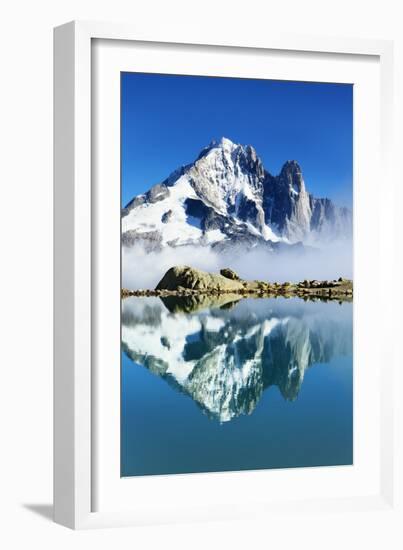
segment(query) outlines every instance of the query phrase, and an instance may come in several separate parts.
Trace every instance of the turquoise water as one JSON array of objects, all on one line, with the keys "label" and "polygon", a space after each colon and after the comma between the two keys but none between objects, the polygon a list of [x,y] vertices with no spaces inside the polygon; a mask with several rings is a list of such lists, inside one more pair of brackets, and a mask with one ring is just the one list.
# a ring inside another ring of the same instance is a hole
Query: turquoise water
[{"label": "turquoise water", "polygon": [[352,303],[306,302],[298,298],[250,299],[225,298],[229,303],[194,303],[194,298],[162,301],[158,298],[133,298],[123,301],[122,324],[121,476],[125,476],[339,465],[353,464]]}]

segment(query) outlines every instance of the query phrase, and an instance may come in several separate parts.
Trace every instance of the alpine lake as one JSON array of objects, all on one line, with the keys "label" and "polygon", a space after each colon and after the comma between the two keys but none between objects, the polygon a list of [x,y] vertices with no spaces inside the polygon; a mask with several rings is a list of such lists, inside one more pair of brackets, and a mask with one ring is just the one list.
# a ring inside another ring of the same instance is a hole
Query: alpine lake
[{"label": "alpine lake", "polygon": [[122,299],[121,408],[121,477],[134,476],[344,465],[351,465],[353,461],[353,300],[332,300],[295,296],[258,297],[227,293],[219,296],[129,296]]}]

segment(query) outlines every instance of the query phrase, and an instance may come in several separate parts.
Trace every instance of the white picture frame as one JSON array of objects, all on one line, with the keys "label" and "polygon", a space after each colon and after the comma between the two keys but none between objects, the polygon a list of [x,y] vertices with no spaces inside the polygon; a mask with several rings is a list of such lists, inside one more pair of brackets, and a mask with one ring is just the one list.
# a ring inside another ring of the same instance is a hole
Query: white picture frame
[{"label": "white picture frame", "polygon": [[[93,155],[106,129],[115,128],[116,117],[106,117],[106,122],[99,123],[97,111],[101,100],[94,100],[97,85],[108,87],[109,76],[116,73],[116,51],[104,61],[106,80],[97,81],[96,67],[101,55],[94,49],[102,40],[122,48],[118,55],[123,64],[123,50],[140,44],[140,54],[133,50],[127,57],[125,70],[129,70],[134,55],[143,56],[141,66],[155,73],[165,50],[171,48],[169,59],[165,59],[168,74],[171,61],[181,67],[181,54],[176,62],[171,49],[202,59],[207,49],[210,61],[235,52],[245,57],[281,54],[284,65],[286,57],[313,59],[319,54],[323,56],[322,71],[331,80],[331,65],[341,65],[354,57],[375,63],[361,85],[373,84],[372,102],[379,102],[379,119],[374,118],[372,141],[366,141],[362,133],[354,154],[361,169],[355,181],[363,181],[363,174],[368,177],[368,195],[364,202],[360,196],[354,198],[359,223],[355,253],[359,276],[365,263],[373,268],[373,275],[362,276],[354,298],[365,308],[365,298],[373,284],[380,286],[375,308],[379,312],[392,312],[385,290],[391,282],[394,249],[393,240],[382,240],[382,236],[392,234],[390,209],[394,196],[391,173],[393,103],[393,44],[386,41],[276,35],[247,39],[214,37],[206,31],[200,39],[176,33],[155,37],[128,25],[82,22],[72,22],[55,29],[54,51],[55,117],[55,249],[54,488],[55,521],[72,528],[83,528],[227,518],[258,517],[268,513],[298,513],[309,506],[312,514],[340,511],[387,511],[397,517],[402,513],[396,504],[400,489],[394,443],[394,431],[401,420],[393,401],[395,359],[385,326],[379,327],[377,349],[368,349],[367,361],[375,365],[365,392],[380,403],[373,420],[379,431],[363,428],[378,456],[359,479],[348,473],[339,479],[337,469],[330,473],[325,471],[271,472],[271,487],[278,485],[274,498],[262,498],[257,491],[269,479],[264,472],[242,472],[180,476],[159,476],[139,479],[137,485],[123,491],[118,479],[109,476],[109,467],[119,461],[117,448],[103,442],[113,440],[113,422],[100,422],[98,401],[109,403],[111,416],[116,422],[116,391],[111,401],[105,393],[116,388],[116,379],[98,376],[100,355],[113,357],[113,348],[99,352],[99,330],[119,331],[114,303],[102,298],[107,288],[96,276],[109,254],[117,256],[114,242],[107,242],[101,255],[96,243],[101,227],[98,220],[116,222],[112,209],[116,195],[98,194],[96,180],[100,170],[116,171],[116,149],[109,164],[100,166]],[[370,150],[372,160],[388,183],[380,197],[376,196],[376,174],[365,173],[363,160]],[[361,332],[374,335],[364,311],[360,309]],[[227,502],[210,496],[215,487],[229,490]],[[378,203],[379,220],[372,224],[365,211],[374,212]],[[362,232],[365,225],[376,244],[367,245]],[[190,498],[197,490],[198,502],[181,504],[181,498]],[[107,276],[109,286],[120,268],[118,263]],[[278,496],[287,484],[299,490],[284,491],[285,499]],[[363,419],[370,406],[364,404],[358,415]],[[158,507],[147,495],[161,495]],[[374,364],[382,348],[382,368]],[[334,492],[327,494],[327,482],[333,483]],[[206,65],[203,73],[198,67],[195,74],[210,74]],[[103,96],[116,99],[112,89]],[[112,435],[103,435],[109,424]],[[304,79],[303,64],[298,79]],[[99,452],[108,459],[97,460]],[[111,325],[102,325],[107,316]],[[100,485],[103,496],[99,506]],[[244,508],[246,494],[249,506]]]}]

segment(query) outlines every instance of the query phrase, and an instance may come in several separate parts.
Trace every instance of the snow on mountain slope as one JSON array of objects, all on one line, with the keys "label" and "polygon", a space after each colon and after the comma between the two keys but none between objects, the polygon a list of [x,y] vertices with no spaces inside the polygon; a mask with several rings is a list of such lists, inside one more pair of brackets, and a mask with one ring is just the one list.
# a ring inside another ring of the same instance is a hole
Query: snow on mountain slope
[{"label": "snow on mountain slope", "polygon": [[125,247],[140,243],[148,250],[157,250],[167,246],[200,245],[213,247],[225,243],[229,246],[242,242],[247,246],[268,243],[296,243],[326,232],[328,237],[348,233],[352,214],[346,209],[337,208],[329,199],[315,199],[306,190],[300,167],[295,161],[287,161],[278,177],[271,176],[264,168],[253,147],[236,144],[225,137],[218,142],[214,141],[200,153],[195,162],[177,169],[166,180],[150,189],[147,193],[134,198],[122,211],[122,240]]},{"label": "snow on mountain slope", "polygon": [[[186,199],[197,199],[197,196],[187,177],[182,175],[169,190],[168,194],[164,199],[153,202],[147,202],[131,210],[127,215],[122,218],[122,233],[135,229],[139,233],[146,233],[150,231],[160,231],[162,236],[162,244],[165,245],[175,242],[177,245],[189,242],[197,242],[201,240],[203,236],[203,232],[197,222],[187,216],[185,203]],[[164,214],[168,214],[169,218],[167,221],[163,221]]]}]

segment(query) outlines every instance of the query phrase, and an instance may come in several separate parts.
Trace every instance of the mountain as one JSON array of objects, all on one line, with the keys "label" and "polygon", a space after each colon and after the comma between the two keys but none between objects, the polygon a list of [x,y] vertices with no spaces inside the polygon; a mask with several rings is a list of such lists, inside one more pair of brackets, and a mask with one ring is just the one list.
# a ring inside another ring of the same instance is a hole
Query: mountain
[{"label": "mountain", "polygon": [[273,251],[283,246],[351,236],[352,218],[350,209],[336,206],[330,199],[314,197],[307,191],[300,167],[296,161],[287,161],[278,176],[271,175],[264,167],[254,148],[237,144],[225,137],[203,149],[195,161],[174,171],[166,180],[154,186],[146,193],[133,198],[122,211],[122,242],[124,246],[142,245],[147,251],[187,245],[210,246],[218,251],[239,248],[250,248],[259,245]]},{"label": "mountain", "polygon": [[130,359],[161,377],[175,389],[189,396],[211,418],[226,422],[240,415],[252,413],[266,389],[276,386],[285,400],[294,401],[298,396],[307,369],[318,363],[327,363],[334,357],[352,355],[351,305],[326,304],[326,315],[317,304],[306,304],[302,301],[295,306],[287,300],[252,302],[247,301],[211,304],[207,308],[185,315],[171,303],[163,303],[157,298],[127,298],[122,304],[122,349]]}]

